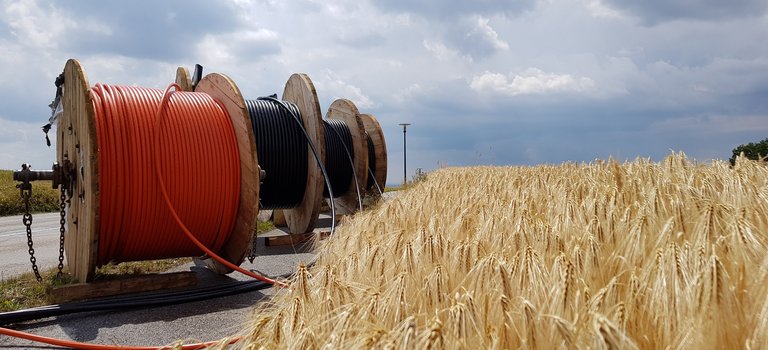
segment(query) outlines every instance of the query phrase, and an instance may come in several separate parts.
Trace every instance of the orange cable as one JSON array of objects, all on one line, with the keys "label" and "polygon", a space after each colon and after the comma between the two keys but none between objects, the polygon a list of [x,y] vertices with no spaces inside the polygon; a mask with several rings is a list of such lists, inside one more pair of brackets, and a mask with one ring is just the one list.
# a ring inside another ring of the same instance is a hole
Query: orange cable
[{"label": "orange cable", "polygon": [[[217,252],[229,238],[235,224],[240,192],[240,164],[236,138],[231,122],[225,110],[207,94],[186,92],[175,94],[165,102],[162,90],[136,87],[114,86],[98,84],[92,90],[96,119],[99,168],[100,213],[99,243],[97,266],[112,262],[145,260],[200,255],[204,249],[186,239],[182,228],[169,219],[172,215],[164,203],[164,195],[177,205],[178,214],[193,230],[199,243]],[[165,103],[167,111],[164,124],[161,129],[155,124],[161,102]],[[152,157],[157,157],[157,164],[163,163],[163,172],[153,171]],[[159,192],[159,180],[169,185],[163,195]]]},{"label": "orange cable", "polygon": [[285,287],[285,284],[244,269],[220,257],[216,253],[228,239],[235,224],[239,202],[240,180],[239,152],[233,127],[225,108],[208,94],[192,92],[172,91],[179,86],[171,83],[163,93],[158,89],[97,84],[92,90],[96,119],[99,166],[99,186],[101,194],[98,264],[117,262],[200,255],[201,251],[227,267],[261,281]]},{"label": "orange cable", "polygon": [[[229,268],[261,281],[284,287],[286,283],[268,278],[242,268],[222,258],[205,245],[210,244],[217,249],[226,241],[233,228],[239,201],[239,156],[234,130],[223,106],[208,94],[171,91],[171,87],[180,90],[177,84],[170,84],[161,95],[157,89],[134,87],[119,87],[98,84],[91,90],[96,117],[99,170],[99,188],[101,196],[99,242],[99,262],[126,259],[138,260],[152,258],[196,255],[190,254],[179,238],[178,229],[200,250]],[[171,349],[175,347],[139,347],[92,344],[41,336],[0,327],[0,334],[53,345],[89,350],[140,350]],[[214,345],[220,342],[182,345],[183,350],[200,349]],[[155,184],[147,162],[147,152],[153,157]],[[199,240],[184,223],[189,221],[196,233],[204,232]],[[186,172],[201,174],[201,176],[170,176]],[[162,219],[171,213],[176,225]],[[240,338],[233,338],[228,344],[236,343]],[[173,202],[181,203],[178,212]],[[161,196],[166,207],[158,204]],[[166,178],[173,181],[166,187]],[[162,195],[157,195],[158,186]],[[154,133],[154,144],[150,142]]]},{"label": "orange cable", "polygon": [[[150,347],[140,346],[104,345],[100,344],[93,344],[47,337],[0,327],[0,334],[12,337],[53,345],[76,349],[89,350],[146,350],[169,349],[178,349],[173,346]],[[199,343],[182,345],[181,349],[185,350],[202,349],[219,344],[218,340],[213,342]],[[234,338],[227,343],[232,344],[240,340],[240,338]]]},{"label": "orange cable", "polygon": [[[161,166],[159,152],[159,148],[155,148],[154,158],[155,164],[155,171],[163,199],[165,203],[176,223],[183,231],[188,238],[207,254],[219,262],[231,269],[239,272],[258,280],[283,287],[287,287],[287,284],[255,273],[244,269],[220,257],[198,240],[178,214],[170,197],[166,186],[165,181],[161,175]],[[157,114],[156,129],[161,130],[165,114],[165,110],[172,95],[179,94],[184,94],[184,92],[176,91],[171,91],[171,88],[182,89],[175,83],[168,86],[165,91]],[[161,144],[160,134],[158,131],[155,135],[155,144]]]}]

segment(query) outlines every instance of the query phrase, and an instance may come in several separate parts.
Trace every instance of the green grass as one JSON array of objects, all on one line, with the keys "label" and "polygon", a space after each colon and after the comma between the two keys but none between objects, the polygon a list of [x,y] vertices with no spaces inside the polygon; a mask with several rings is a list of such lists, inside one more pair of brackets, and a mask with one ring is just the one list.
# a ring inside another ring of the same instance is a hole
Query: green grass
[{"label": "green grass", "polygon": [[401,191],[407,190],[411,188],[417,184],[426,180],[428,176],[428,172],[419,171],[411,180],[404,184],[398,185],[392,185],[384,187],[384,193],[388,192]]},{"label": "green grass", "polygon": [[275,227],[272,221],[259,221],[257,224],[256,233],[258,234],[267,232],[272,230],[276,228]]},{"label": "green grass", "polygon": [[[13,181],[12,175],[13,171],[9,170],[0,170],[0,216],[18,215],[24,213],[24,205],[20,195],[20,191],[16,186],[17,182]],[[32,195],[30,199],[30,209],[33,213],[58,211],[59,207],[59,192],[51,187],[51,181],[38,181],[33,182]]]},{"label": "green grass", "polygon": [[97,268],[96,273],[94,276],[94,281],[98,281],[118,279],[123,277],[162,272],[177,266],[191,262],[192,258],[172,258],[170,259],[153,260],[129,262],[125,262],[117,264],[108,264]]},{"label": "green grass", "polygon": [[64,274],[61,279],[56,279],[57,269],[53,268],[45,271],[41,271],[42,282],[38,282],[35,278],[34,274],[31,272],[5,280],[0,281],[0,312],[7,312],[50,304],[50,300],[48,299],[47,290],[52,287],[72,282],[72,278],[68,274]]}]

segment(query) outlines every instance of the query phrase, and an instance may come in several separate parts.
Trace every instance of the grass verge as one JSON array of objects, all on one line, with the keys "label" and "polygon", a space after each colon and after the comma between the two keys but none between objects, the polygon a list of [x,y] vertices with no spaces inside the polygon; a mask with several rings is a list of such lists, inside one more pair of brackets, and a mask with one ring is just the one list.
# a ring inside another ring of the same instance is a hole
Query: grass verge
[{"label": "grass verge", "polygon": [[[61,279],[56,278],[57,268],[41,271],[43,282],[37,282],[33,273],[29,272],[19,276],[0,281],[0,312],[7,312],[50,304],[47,292],[50,288],[76,282],[66,271]],[[98,268],[93,281],[113,280],[131,276],[163,272],[177,266],[191,262],[191,258],[168,259],[110,264]]]},{"label": "grass verge", "polygon": [[258,234],[267,232],[272,230],[276,228],[272,221],[259,221],[257,224],[256,233]]},{"label": "grass verge", "polygon": [[6,312],[45,305],[49,304],[47,293],[48,288],[73,282],[67,273],[60,279],[56,278],[57,269],[56,268],[40,272],[43,278],[43,282],[38,282],[35,278],[34,274],[31,272],[5,280],[0,281],[0,312]]},{"label": "grass verge", "polygon": [[[22,214],[24,210],[24,205],[20,195],[20,191],[16,186],[17,182],[13,180],[13,171],[9,170],[0,170],[0,216],[5,216]],[[51,181],[36,181],[32,183],[32,195],[30,199],[30,206],[31,212],[52,212],[59,210],[59,195],[57,190],[52,188]]]}]

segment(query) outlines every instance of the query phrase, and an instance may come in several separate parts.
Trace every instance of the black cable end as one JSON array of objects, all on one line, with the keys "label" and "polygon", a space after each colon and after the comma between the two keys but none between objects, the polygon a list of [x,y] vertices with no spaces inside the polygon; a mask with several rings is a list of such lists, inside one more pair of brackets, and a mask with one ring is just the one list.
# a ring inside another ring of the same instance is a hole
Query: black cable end
[{"label": "black cable end", "polygon": [[49,147],[51,146],[51,142],[49,137],[48,134],[52,126],[52,125],[50,122],[42,127],[42,129],[45,135],[45,138],[47,146]]},{"label": "black cable end", "polygon": [[192,90],[194,91],[196,87],[202,78],[203,72],[203,66],[199,64],[195,64],[195,67],[191,81],[192,85]]}]

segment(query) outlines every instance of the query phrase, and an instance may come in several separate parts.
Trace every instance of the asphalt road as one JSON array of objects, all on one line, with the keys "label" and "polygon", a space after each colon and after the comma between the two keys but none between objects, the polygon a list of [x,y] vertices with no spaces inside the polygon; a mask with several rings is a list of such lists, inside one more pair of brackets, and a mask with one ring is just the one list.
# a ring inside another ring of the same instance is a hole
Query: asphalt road
[{"label": "asphalt road", "polygon": [[[157,346],[170,344],[178,340],[187,340],[194,342],[217,340],[240,332],[253,314],[253,306],[275,294],[274,287],[264,290],[197,302],[169,306],[121,311],[92,312],[62,316],[6,326],[13,329],[44,336],[98,344],[136,346]],[[267,276],[275,276],[293,272],[299,264],[311,262],[315,255],[299,246],[267,247],[259,239],[258,256],[252,265],[247,261],[241,266],[258,271]],[[18,269],[23,272],[29,270],[28,261],[23,259],[26,249],[26,235],[20,222],[20,217],[8,219],[11,228],[0,231],[0,262],[3,266],[17,260],[21,263]],[[45,229],[43,215],[37,215],[35,223],[35,247],[40,257],[47,255],[56,256],[58,249],[58,231]],[[217,275],[202,267],[191,263],[177,268],[172,271],[195,271],[198,278],[198,286],[218,285],[250,279],[235,272],[226,276]],[[0,349],[58,348],[42,344],[0,335]],[[56,258],[50,261],[41,261],[42,267],[56,266]],[[321,227],[329,225],[330,218],[321,219]],[[55,254],[47,251],[47,245],[53,245]],[[43,243],[50,239],[45,237],[52,237],[57,244]],[[17,218],[20,224],[13,224]],[[7,221],[3,217],[0,223]],[[12,252],[18,248],[21,252]],[[279,233],[274,231],[269,234]]]},{"label": "asphalt road", "polygon": [[[11,216],[7,217],[0,217],[0,281],[31,271],[30,257],[28,251],[26,231],[21,216]],[[40,271],[58,266],[60,213],[46,213],[44,214],[33,214],[32,228],[35,254]]]}]

